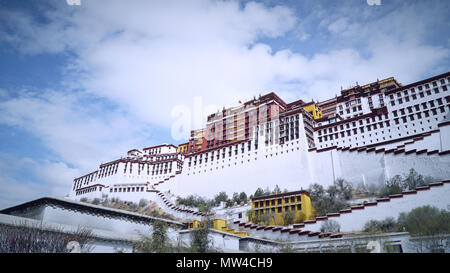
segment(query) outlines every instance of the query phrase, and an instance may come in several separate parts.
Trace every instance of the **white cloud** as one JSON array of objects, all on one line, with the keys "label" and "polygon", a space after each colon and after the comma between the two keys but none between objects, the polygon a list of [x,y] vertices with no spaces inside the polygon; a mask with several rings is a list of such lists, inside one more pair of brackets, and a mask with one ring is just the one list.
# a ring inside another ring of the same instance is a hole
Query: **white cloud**
[{"label": "white cloud", "polygon": [[339,19],[335,21],[328,26],[328,30],[331,32],[337,33],[342,32],[346,30],[348,26],[348,22],[347,18],[339,18]]},{"label": "white cloud", "polygon": [[140,127],[132,121],[132,117],[120,111],[106,110],[102,105],[98,105],[94,102],[89,102],[81,94],[65,94],[53,91],[45,91],[39,94],[28,91],[22,91],[19,96],[0,102],[0,123],[19,127],[38,137],[58,158],[53,160],[62,160],[73,165],[82,171],[94,170],[100,162],[105,162],[116,158],[126,153],[129,148],[137,144],[142,144],[148,131]]},{"label": "white cloud", "polygon": [[64,196],[69,193],[72,185],[70,181],[81,173],[79,169],[71,168],[65,163],[56,161],[51,162],[47,160],[43,160],[39,161],[31,158],[0,153],[0,188],[3,188],[0,192],[0,209],[46,196]]},{"label": "white cloud", "polygon": [[[17,24],[25,36],[30,52],[53,52],[66,49],[72,50],[76,55],[71,66],[76,72],[70,84],[102,97],[107,98],[146,122],[169,128],[174,121],[170,114],[173,107],[182,103],[192,108],[192,97],[201,96],[205,105],[214,104],[235,104],[237,100],[273,90],[291,97],[302,95],[324,99],[337,93],[341,85],[370,81],[386,76],[398,76],[402,80],[415,80],[441,60],[448,57],[448,50],[434,46],[428,46],[418,38],[422,33],[426,23],[414,21],[414,15],[419,11],[412,5],[392,12],[388,10],[381,18],[371,16],[369,7],[349,13],[349,5],[344,5],[333,13],[323,8],[315,9],[305,20],[321,25],[331,31],[330,41],[334,42],[341,37],[364,47],[354,48],[348,43],[334,50],[313,54],[308,59],[304,54],[287,50],[273,52],[269,45],[258,43],[259,38],[282,38],[293,30],[303,34],[297,38],[302,41],[312,39],[302,19],[297,18],[292,9],[280,6],[269,7],[259,3],[249,2],[244,5],[236,1],[135,1],[131,2],[109,1],[107,5],[99,1],[87,2],[77,9],[62,4],[57,10],[47,12],[50,25],[34,25],[23,15]],[[417,58],[411,58],[411,52],[417,52]]]}]

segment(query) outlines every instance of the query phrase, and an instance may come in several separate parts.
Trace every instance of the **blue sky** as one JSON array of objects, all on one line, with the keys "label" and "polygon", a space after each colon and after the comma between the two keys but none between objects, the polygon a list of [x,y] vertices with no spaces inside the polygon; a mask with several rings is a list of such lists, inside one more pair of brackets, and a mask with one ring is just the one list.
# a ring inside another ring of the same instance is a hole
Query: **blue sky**
[{"label": "blue sky", "polygon": [[70,6],[63,0],[23,1],[0,0],[0,188],[0,209],[46,195],[64,196],[70,190],[73,178],[95,170],[100,163],[116,159],[132,148],[141,148],[166,142],[177,144],[184,142],[189,129],[200,127],[207,114],[259,94],[274,91],[287,101],[301,98],[321,100],[334,96],[343,87],[392,76],[404,84],[449,71],[450,40],[449,27],[450,2],[433,0],[413,1],[381,0],[381,5],[368,5],[366,0],[332,1],[319,0],[309,1],[294,0],[288,1],[121,1],[81,0],[81,6]]}]

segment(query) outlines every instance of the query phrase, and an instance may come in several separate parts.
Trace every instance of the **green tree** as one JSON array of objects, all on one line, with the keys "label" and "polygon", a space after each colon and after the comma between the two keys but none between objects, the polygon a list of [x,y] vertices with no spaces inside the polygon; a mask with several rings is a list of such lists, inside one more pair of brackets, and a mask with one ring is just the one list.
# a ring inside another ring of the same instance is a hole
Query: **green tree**
[{"label": "green tree", "polygon": [[276,185],[272,193],[274,194],[278,194],[281,193],[281,190],[278,185]]},{"label": "green tree", "polygon": [[340,232],[340,225],[337,221],[333,220],[328,220],[322,224],[320,230],[322,232],[331,232],[333,233]]},{"label": "green tree", "polygon": [[341,178],[339,178],[334,182],[334,186],[336,190],[337,194],[337,197],[344,200],[350,200],[352,197],[353,189],[353,185],[349,182]]},{"label": "green tree", "polygon": [[294,223],[295,217],[295,211],[290,210],[282,213],[282,217],[283,219],[284,225],[290,225]]},{"label": "green tree", "polygon": [[417,187],[424,186],[426,185],[425,181],[422,175],[418,174],[415,170],[416,169],[411,168],[409,171],[409,173],[402,182],[402,188],[404,189],[413,190]]},{"label": "green tree", "polygon": [[394,232],[398,231],[398,226],[394,218],[392,217],[388,217],[385,219],[380,221],[376,220],[370,220],[366,222],[364,226],[363,231],[370,233],[381,233]]},{"label": "green tree", "polygon": [[310,194],[312,205],[315,211],[316,216],[325,215],[328,213],[337,212],[342,209],[349,207],[342,199],[338,198],[340,196],[338,187],[335,185],[330,186],[326,191],[321,185],[317,184],[311,184],[308,190]]},{"label": "green tree", "polygon": [[211,207],[209,206],[207,207],[206,208],[206,215],[207,215],[201,223],[199,228],[193,229],[190,233],[191,240],[190,247],[190,252],[197,253],[206,253],[211,251],[211,241],[209,237],[210,231],[213,225],[212,221],[210,217]]},{"label": "green tree", "polygon": [[258,188],[255,192],[253,196],[253,198],[255,198],[259,197],[264,196],[264,190],[262,188]]},{"label": "green tree", "polygon": [[226,192],[220,192],[219,194],[215,196],[214,200],[216,205],[218,205],[222,202],[226,202],[228,199],[228,194],[227,196]]},{"label": "green tree", "polygon": [[402,186],[403,180],[401,176],[400,175],[396,175],[386,182],[385,186],[381,188],[380,192],[379,193],[379,197],[387,197],[390,195],[394,194],[398,194],[402,193],[403,189]]},{"label": "green tree", "polygon": [[270,221],[275,221],[275,217],[276,217],[275,213],[271,212],[273,211],[269,211],[264,213],[261,215],[261,221],[264,225],[268,225],[272,222]]},{"label": "green tree", "polygon": [[450,234],[450,212],[444,210],[440,210],[435,207],[428,206],[424,206],[413,209],[410,213],[401,213],[398,219],[398,222],[400,229],[404,229],[414,236],[428,236],[444,234]]},{"label": "green tree", "polygon": [[231,207],[235,204],[234,203],[231,199],[227,199],[226,202],[226,207]]},{"label": "green tree", "polygon": [[246,213],[246,215],[248,219],[248,221],[252,222],[256,222],[254,220],[256,219],[254,219],[255,217],[255,212],[252,208],[251,210],[247,210]]},{"label": "green tree", "polygon": [[308,190],[310,194],[311,201],[316,201],[324,197],[326,193],[326,192],[323,186],[318,184],[311,184]]},{"label": "green tree", "polygon": [[240,202],[240,198],[239,193],[235,192],[234,194],[233,192],[232,202],[238,204],[240,204],[241,200]]},{"label": "green tree", "polygon": [[248,198],[245,192],[241,192],[239,196],[240,203],[241,202],[245,203],[244,204],[248,202]]},{"label": "green tree", "polygon": [[398,219],[398,225],[401,230],[407,231],[411,234],[410,247],[417,252],[444,252],[444,249],[447,243],[447,237],[450,232],[450,212],[444,210],[440,210],[435,207],[427,206],[423,206],[415,209],[408,213],[401,213]]},{"label": "green tree", "polygon": [[167,223],[160,221],[154,221],[152,225],[153,229],[152,235],[151,237],[143,236],[141,240],[134,244],[134,252],[147,253],[167,253],[172,252],[173,248],[172,244],[169,239],[167,233]]},{"label": "green tree", "polygon": [[140,199],[138,207],[139,206],[141,208],[142,208],[148,205],[148,201],[144,199]]}]

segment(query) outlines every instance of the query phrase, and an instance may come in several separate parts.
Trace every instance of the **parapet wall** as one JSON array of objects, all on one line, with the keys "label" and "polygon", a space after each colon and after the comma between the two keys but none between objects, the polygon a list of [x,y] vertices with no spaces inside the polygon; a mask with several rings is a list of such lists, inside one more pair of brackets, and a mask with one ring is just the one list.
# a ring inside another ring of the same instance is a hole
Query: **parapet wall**
[{"label": "parapet wall", "polygon": [[342,178],[356,185],[360,183],[369,184],[383,184],[387,180],[396,175],[406,175],[412,167],[420,174],[424,176],[429,176],[441,180],[450,178],[450,152],[447,148],[450,137],[450,126],[441,126],[440,129],[404,143],[389,144],[389,146],[374,147],[370,148],[365,147],[361,148],[332,148],[320,151],[314,150],[310,151],[311,162],[317,163],[312,165],[313,181],[324,186],[338,178]]},{"label": "parapet wall", "polygon": [[416,190],[403,192],[402,194],[392,195],[387,198],[378,199],[374,202],[366,203],[361,206],[355,206],[350,209],[342,210],[338,213],[334,213],[319,217],[314,220],[304,222],[304,229],[306,230],[318,232],[323,223],[330,219],[339,223],[341,227],[341,232],[359,231],[363,229],[366,222],[370,220],[383,220],[388,217],[398,218],[399,214],[409,212],[415,208],[428,205],[433,206],[439,209],[450,210],[450,179],[437,183],[430,184],[429,186],[416,188]]}]

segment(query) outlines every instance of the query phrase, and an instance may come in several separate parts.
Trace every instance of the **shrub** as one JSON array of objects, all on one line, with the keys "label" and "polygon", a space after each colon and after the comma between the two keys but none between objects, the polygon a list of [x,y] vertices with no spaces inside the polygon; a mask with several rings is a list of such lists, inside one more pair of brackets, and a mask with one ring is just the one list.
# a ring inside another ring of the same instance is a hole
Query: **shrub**
[{"label": "shrub", "polygon": [[410,213],[401,213],[398,219],[398,224],[400,228],[408,231],[411,235],[416,236],[425,236],[445,234],[450,234],[450,212],[444,210],[440,210],[434,207],[428,206],[424,206],[413,209]]},{"label": "shrub", "polygon": [[272,222],[270,221],[275,221],[275,217],[276,217],[275,213],[274,213],[272,211],[266,212],[262,214],[261,213],[260,220],[264,225],[268,225]]},{"label": "shrub", "polygon": [[394,218],[390,217],[380,221],[374,220],[367,221],[363,229],[365,232],[374,233],[382,233],[398,231],[397,223],[396,222]]},{"label": "shrub", "polygon": [[140,199],[138,206],[141,208],[142,208],[148,205],[148,201],[144,199]]},{"label": "shrub", "polygon": [[167,234],[167,223],[160,221],[156,221],[152,223],[153,228],[152,237],[142,236],[142,240],[134,244],[134,251],[144,253],[167,253],[172,252],[173,247]]},{"label": "shrub", "polygon": [[378,196],[381,197],[386,197],[393,194],[398,194],[402,193],[403,189],[402,187],[403,181],[400,175],[397,175],[387,181],[385,186],[381,188]]},{"label": "shrub", "polygon": [[282,217],[283,219],[284,225],[290,225],[294,223],[295,219],[295,212],[290,210],[282,213]]},{"label": "shrub", "polygon": [[345,208],[349,206],[345,201],[350,199],[352,196],[353,188],[352,184],[342,179],[337,179],[333,185],[329,186],[326,190],[322,185],[316,184],[311,184],[308,189],[313,207],[314,215],[325,215],[329,213],[336,212]]},{"label": "shrub", "polygon": [[71,251],[67,246],[69,242],[74,241],[79,244],[81,252],[90,252],[92,248],[93,239],[91,230],[84,228],[79,228],[75,233],[66,233],[62,229],[51,227],[44,228],[44,225],[33,225],[17,224],[13,226],[0,225],[0,253],[67,253]]},{"label": "shrub", "polygon": [[340,225],[337,221],[333,220],[328,220],[322,224],[320,230],[322,232],[331,232],[335,233],[336,232],[340,232]]},{"label": "shrub", "polygon": [[244,203],[244,204],[248,202],[248,198],[246,193],[245,192],[241,192],[239,196],[240,203]]},{"label": "shrub", "polygon": [[[191,242],[189,251],[193,253],[206,253],[211,251],[212,250],[211,245],[212,242],[209,238],[210,228],[211,228],[213,223],[212,223],[211,219],[207,216],[206,215],[205,221],[200,223],[200,227],[191,231],[190,235],[191,239]],[[206,212],[209,216],[210,211],[210,207],[206,207]]]},{"label": "shrub", "polygon": [[386,197],[392,194],[398,194],[405,190],[413,190],[417,187],[428,185],[430,183],[438,181],[439,179],[428,176],[424,177],[416,172],[414,168],[410,168],[408,175],[404,177],[397,175],[388,180],[384,186],[379,190],[378,197]]}]

